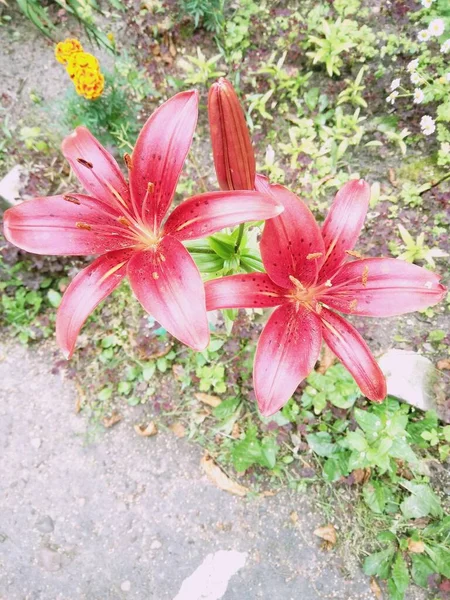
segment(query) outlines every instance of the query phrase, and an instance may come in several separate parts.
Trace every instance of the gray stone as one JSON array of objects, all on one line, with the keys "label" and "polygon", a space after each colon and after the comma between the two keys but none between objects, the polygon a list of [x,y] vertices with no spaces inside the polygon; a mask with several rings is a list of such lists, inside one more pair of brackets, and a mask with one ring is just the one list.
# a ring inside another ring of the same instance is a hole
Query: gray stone
[{"label": "gray stone", "polygon": [[47,515],[38,519],[35,525],[35,528],[40,532],[45,534],[52,533],[54,530],[54,524],[52,519]]},{"label": "gray stone", "polygon": [[3,207],[7,209],[9,205],[14,205],[19,203],[21,199],[21,191],[26,184],[29,175],[25,168],[20,165],[16,165],[0,180],[0,196],[7,204]]},{"label": "gray stone", "polygon": [[61,570],[62,562],[60,554],[52,548],[43,547],[39,549],[38,558],[38,562],[41,567],[45,570],[49,572],[55,572]]},{"label": "gray stone", "polygon": [[379,359],[379,366],[386,377],[388,394],[423,411],[435,410],[441,419],[448,421],[448,414],[439,406],[434,388],[440,374],[429,359],[415,352],[398,349],[391,349]]}]

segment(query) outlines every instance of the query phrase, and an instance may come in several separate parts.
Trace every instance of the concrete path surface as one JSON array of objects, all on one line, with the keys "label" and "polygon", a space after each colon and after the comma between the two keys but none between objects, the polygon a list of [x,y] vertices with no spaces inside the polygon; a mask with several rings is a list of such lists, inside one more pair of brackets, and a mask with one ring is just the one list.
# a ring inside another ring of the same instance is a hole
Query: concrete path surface
[{"label": "concrete path surface", "polygon": [[[14,342],[0,343],[0,600],[250,600],[254,599],[287,600],[363,600],[373,598],[368,579],[362,573],[352,580],[343,578],[335,555],[322,551],[312,529],[323,524],[305,497],[287,491],[272,497],[236,498],[212,486],[200,467],[201,449],[171,434],[159,434],[151,438],[140,437],[134,432],[132,410],[125,420],[88,443],[86,435],[88,425],[84,416],[74,414],[76,393],[73,383],[52,372],[52,366],[60,357],[53,345],[25,348]],[[295,509],[300,519],[294,524],[289,516]]]}]

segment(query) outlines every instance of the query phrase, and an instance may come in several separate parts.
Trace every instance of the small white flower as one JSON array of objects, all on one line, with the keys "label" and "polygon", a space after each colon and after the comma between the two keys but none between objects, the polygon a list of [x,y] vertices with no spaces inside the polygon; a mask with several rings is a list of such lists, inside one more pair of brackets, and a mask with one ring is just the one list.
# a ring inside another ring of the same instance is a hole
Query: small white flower
[{"label": "small white flower", "polygon": [[421,118],[420,125],[422,131],[424,135],[431,135],[435,130],[435,123],[434,119],[430,116],[426,115]]},{"label": "small white flower", "polygon": [[422,6],[425,8],[430,8],[433,2],[433,0],[421,0]]},{"label": "small white flower", "polygon": [[421,42],[425,42],[429,40],[430,39],[430,35],[429,31],[424,29],[418,32],[417,37],[420,43]]},{"label": "small white flower", "polygon": [[449,38],[442,44],[441,49],[440,48],[441,53],[446,53],[450,52],[450,38]]},{"label": "small white flower", "polygon": [[443,33],[445,29],[445,25],[443,20],[438,18],[433,20],[429,23],[428,32],[430,36],[436,37],[440,37]]},{"label": "small white flower", "polygon": [[420,83],[421,79],[422,79],[420,75],[418,73],[414,72],[412,73],[411,74],[410,79],[413,84],[417,84]]},{"label": "small white flower", "polygon": [[399,92],[397,91],[393,91],[386,99],[387,103],[394,105],[395,101],[399,94]]},{"label": "small white flower", "polygon": [[392,91],[396,90],[400,85],[401,80],[399,79],[401,78],[397,78],[393,80],[391,84],[390,89]]},{"label": "small white flower", "polygon": [[423,102],[424,98],[424,93],[421,89],[417,88],[414,91],[413,98],[413,102],[417,104],[419,104]]},{"label": "small white flower", "polygon": [[408,64],[406,68],[409,73],[412,73],[417,70],[419,64],[419,60],[417,59],[411,60]]},{"label": "small white flower", "polygon": [[440,149],[444,154],[449,154],[450,156],[450,143],[448,142],[444,142],[443,144],[442,142]]}]

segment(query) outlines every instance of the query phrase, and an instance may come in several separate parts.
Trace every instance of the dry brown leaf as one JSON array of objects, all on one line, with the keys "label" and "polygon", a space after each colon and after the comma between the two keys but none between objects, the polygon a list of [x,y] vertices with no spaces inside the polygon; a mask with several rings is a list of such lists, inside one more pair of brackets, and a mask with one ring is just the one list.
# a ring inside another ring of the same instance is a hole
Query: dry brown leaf
[{"label": "dry brown leaf", "polygon": [[425,546],[423,542],[421,541],[417,541],[410,539],[408,541],[408,550],[412,553],[422,554],[425,550]]},{"label": "dry brown leaf", "polygon": [[152,421],[147,424],[134,425],[134,429],[137,434],[143,437],[148,437],[156,435],[158,431],[156,424]]},{"label": "dry brown leaf", "polygon": [[396,176],[395,171],[393,168],[389,168],[388,171],[388,177],[389,181],[393,187],[397,187],[398,185],[398,181],[396,180]]},{"label": "dry brown leaf", "polygon": [[234,423],[231,434],[231,437],[234,439],[239,439],[241,434],[241,431],[238,423]]},{"label": "dry brown leaf", "polygon": [[194,394],[195,398],[201,402],[208,405],[212,407],[216,407],[220,405],[222,401],[219,397],[200,392]]},{"label": "dry brown leaf", "polygon": [[184,425],[180,422],[176,422],[171,425],[170,425],[169,429],[174,433],[176,437],[181,438],[185,437],[186,433],[186,430]]},{"label": "dry brown leaf", "polygon": [[353,478],[353,482],[356,484],[363,484],[367,482],[370,478],[371,474],[371,472],[370,468],[365,468],[363,469],[359,468],[354,470],[351,474]]},{"label": "dry brown leaf", "polygon": [[81,410],[82,407],[85,403],[86,399],[86,395],[81,385],[76,381],[75,384],[76,389],[77,393],[77,396],[75,404],[75,413],[78,414]]},{"label": "dry brown leaf", "polygon": [[440,370],[450,370],[450,359],[441,359],[443,360],[439,360],[437,364],[437,368]]},{"label": "dry brown leaf", "polygon": [[290,519],[293,524],[295,524],[297,523],[299,519],[298,514],[296,511],[292,511],[290,514]]},{"label": "dry brown leaf", "polygon": [[177,380],[181,380],[183,378],[185,374],[185,370],[183,366],[178,364],[174,364],[172,367],[172,371],[174,376]]},{"label": "dry brown leaf", "polygon": [[331,367],[336,360],[336,357],[332,351],[328,348],[325,344],[319,361],[319,365],[316,371],[324,375],[330,366]]},{"label": "dry brown leaf", "polygon": [[376,599],[377,600],[383,600],[383,596],[382,591],[377,581],[374,577],[371,577],[370,584],[370,588]]},{"label": "dry brown leaf", "polygon": [[331,549],[335,545],[337,540],[335,527],[331,523],[324,526],[315,529],[313,533],[317,536],[326,541],[324,548]]},{"label": "dry brown leaf", "polygon": [[263,497],[272,497],[276,495],[277,495],[278,492],[274,490],[266,490],[259,494]]},{"label": "dry brown leaf", "polygon": [[248,489],[230,479],[220,468],[208,454],[205,454],[200,461],[200,465],[212,483],[218,488],[241,497],[245,497],[249,491]]},{"label": "dry brown leaf", "polygon": [[110,417],[104,417],[102,421],[103,424],[105,428],[109,428],[113,426],[122,420],[123,417],[118,412],[114,411],[111,415]]}]

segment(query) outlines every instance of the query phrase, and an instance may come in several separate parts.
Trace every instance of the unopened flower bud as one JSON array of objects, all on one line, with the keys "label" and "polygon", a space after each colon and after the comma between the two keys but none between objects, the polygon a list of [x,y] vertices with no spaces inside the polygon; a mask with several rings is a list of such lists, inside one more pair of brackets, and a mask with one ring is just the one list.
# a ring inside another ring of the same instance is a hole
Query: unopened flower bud
[{"label": "unopened flower bud", "polygon": [[255,158],[249,133],[246,123],[244,113],[232,84],[224,78],[220,78],[210,89],[208,101],[209,122],[215,167],[219,185],[222,190],[254,190],[256,170]]}]

